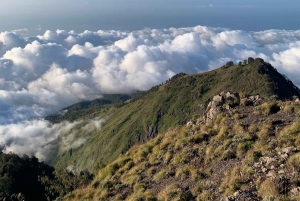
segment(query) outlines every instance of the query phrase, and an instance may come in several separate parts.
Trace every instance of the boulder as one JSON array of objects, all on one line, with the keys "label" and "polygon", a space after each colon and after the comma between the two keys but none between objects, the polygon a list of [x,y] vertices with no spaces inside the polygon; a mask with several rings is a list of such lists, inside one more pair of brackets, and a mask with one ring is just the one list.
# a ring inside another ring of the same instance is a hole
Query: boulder
[{"label": "boulder", "polygon": [[230,92],[227,92],[226,95],[226,100],[233,101],[238,100],[238,96],[234,93]]},{"label": "boulder", "polygon": [[217,95],[213,97],[213,102],[217,104],[218,103],[222,103],[223,101],[223,97],[221,95]]},{"label": "boulder", "polygon": [[222,96],[221,95],[217,95],[215,96],[214,96],[212,101],[208,104],[206,113],[204,115],[204,122],[205,122],[210,119],[210,120],[212,119],[218,114],[222,111],[222,105],[224,100]]}]

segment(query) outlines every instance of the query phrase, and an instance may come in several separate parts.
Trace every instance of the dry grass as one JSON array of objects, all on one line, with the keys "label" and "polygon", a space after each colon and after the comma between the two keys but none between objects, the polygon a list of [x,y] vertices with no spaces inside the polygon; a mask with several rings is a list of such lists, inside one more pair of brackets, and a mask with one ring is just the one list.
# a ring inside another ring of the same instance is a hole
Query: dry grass
[{"label": "dry grass", "polygon": [[278,195],[274,182],[270,179],[272,178],[269,178],[267,179],[261,183],[260,188],[258,190],[259,193],[263,199],[265,199],[269,197],[277,197],[277,193]]},{"label": "dry grass", "polygon": [[[257,124],[253,123],[246,127],[243,121],[248,117],[241,119],[237,118],[238,111],[229,113],[227,117],[220,115],[212,121],[205,125],[195,126],[191,128],[182,127],[174,128],[165,134],[161,134],[143,145],[136,146],[129,150],[128,154],[120,156],[117,160],[101,170],[87,190],[74,194],[77,200],[118,200],[187,200],[191,197],[195,200],[218,200],[220,196],[231,195],[239,189],[243,189],[252,181],[259,195],[266,199],[283,199],[283,195],[279,194],[278,186],[270,179],[260,178],[253,166],[263,156],[274,156],[278,151],[277,147],[296,146],[300,147],[300,123],[296,121],[292,124],[282,129],[275,130],[274,122],[277,114],[266,119],[265,115],[273,112],[269,111],[272,102],[262,106],[261,113],[262,120]],[[215,178],[215,174],[221,174],[212,166],[234,161],[235,166],[231,166],[219,180]],[[286,164],[288,168],[300,171],[300,154],[296,153],[289,158]],[[295,112],[296,108],[294,105],[284,105],[284,103],[277,103],[288,112]],[[191,192],[179,185],[190,181],[192,187]],[[153,194],[152,189],[147,189],[150,182],[157,193]],[[128,195],[120,193],[122,188],[126,188]]]}]

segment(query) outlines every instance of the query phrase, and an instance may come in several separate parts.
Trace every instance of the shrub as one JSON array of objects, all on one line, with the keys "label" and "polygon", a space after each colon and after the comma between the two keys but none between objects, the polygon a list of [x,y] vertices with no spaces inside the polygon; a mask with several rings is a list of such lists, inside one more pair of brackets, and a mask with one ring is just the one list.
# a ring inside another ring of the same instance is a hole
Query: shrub
[{"label": "shrub", "polygon": [[221,157],[221,159],[225,160],[229,160],[237,157],[236,156],[236,155],[234,151],[229,149],[229,150],[224,151]]},{"label": "shrub", "polygon": [[146,173],[148,177],[152,176],[153,175],[157,172],[157,168],[155,167],[150,167],[147,171],[147,173]]},{"label": "shrub", "polygon": [[278,112],[279,110],[280,112],[280,108],[275,102],[269,103],[266,102],[261,105],[256,107],[255,110],[255,114],[258,114],[263,115],[261,114],[267,115],[274,114]]},{"label": "shrub", "polygon": [[272,127],[270,126],[272,125],[267,124],[263,124],[262,126],[261,124],[261,128],[260,130],[257,134],[259,138],[259,139],[263,140],[267,140],[271,135],[271,131],[270,133]]},{"label": "shrub", "polygon": [[300,171],[300,153],[295,153],[297,154],[292,155],[287,162],[287,164],[296,169],[299,171]]},{"label": "shrub", "polygon": [[213,190],[204,190],[202,193],[197,196],[196,201],[205,201],[203,200],[207,201],[211,200],[215,200],[215,194]]},{"label": "shrub", "polygon": [[169,174],[167,170],[163,169],[161,170],[154,175],[153,178],[154,181],[157,181],[165,179],[169,177]]},{"label": "shrub", "polygon": [[248,141],[246,142],[242,142],[238,144],[237,149],[237,156],[240,157],[244,155],[248,150],[250,150],[253,145],[253,142],[252,141]]},{"label": "shrub", "polygon": [[158,194],[158,198],[161,200],[173,200],[175,198],[179,198],[180,194],[182,193],[182,189],[178,186],[180,185],[174,184],[172,184],[168,186],[162,191]]},{"label": "shrub", "polygon": [[124,175],[121,177],[121,181],[125,184],[130,185],[128,186],[132,186],[140,180],[140,176],[138,174],[134,174],[132,175]]},{"label": "shrub", "polygon": [[276,189],[275,185],[271,178],[267,178],[266,180],[262,182],[258,191],[261,196],[264,200],[269,197],[277,197],[278,193]]}]

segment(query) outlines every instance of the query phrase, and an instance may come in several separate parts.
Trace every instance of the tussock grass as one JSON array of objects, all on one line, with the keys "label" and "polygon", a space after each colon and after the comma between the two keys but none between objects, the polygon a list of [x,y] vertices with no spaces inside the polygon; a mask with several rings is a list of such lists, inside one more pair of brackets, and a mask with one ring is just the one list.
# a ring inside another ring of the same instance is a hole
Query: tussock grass
[{"label": "tussock grass", "polygon": [[[275,157],[282,147],[300,145],[300,127],[297,121],[287,126],[283,124],[274,124],[278,115],[289,113],[291,117],[295,117],[295,108],[293,113],[284,110],[277,114],[266,117],[266,113],[257,114],[260,119],[256,125],[248,118],[234,119],[234,114],[242,114],[242,109],[232,112],[228,111],[225,116],[220,115],[213,121],[190,128],[183,126],[172,128],[167,132],[158,136],[144,144],[133,146],[126,154],[119,156],[116,160],[100,170],[93,182],[87,188],[74,192],[72,200],[148,200],[215,200],[222,196],[232,195],[235,191],[248,189],[251,182],[251,191],[256,192],[264,199],[273,199],[284,200],[288,194],[282,194],[282,186],[278,180],[272,178],[262,177],[254,166],[264,156]],[[292,153],[285,164],[288,169],[300,171],[300,158],[299,153]],[[253,107],[246,113],[253,117]],[[285,102],[277,103],[280,107],[284,107]],[[292,185],[298,186],[297,180]],[[216,177],[216,173],[222,176]],[[243,111],[248,111],[245,107]],[[281,129],[276,129],[277,125]],[[190,188],[186,188],[188,184]]]},{"label": "tussock grass", "polygon": [[164,169],[161,170],[154,175],[153,177],[153,181],[157,181],[165,179],[169,177],[170,176],[168,171]]}]

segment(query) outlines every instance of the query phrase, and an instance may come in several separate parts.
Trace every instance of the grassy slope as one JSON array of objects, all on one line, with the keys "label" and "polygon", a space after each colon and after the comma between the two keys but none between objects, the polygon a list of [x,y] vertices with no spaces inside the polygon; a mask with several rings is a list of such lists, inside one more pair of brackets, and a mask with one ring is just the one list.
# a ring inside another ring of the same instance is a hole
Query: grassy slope
[{"label": "grassy slope", "polygon": [[96,110],[90,114],[83,115],[77,118],[85,119],[89,119],[96,116],[106,117],[107,120],[102,129],[89,135],[89,140],[82,146],[69,152],[59,154],[53,164],[61,163],[67,165],[75,163],[79,169],[87,169],[93,172],[97,171],[99,168],[115,159],[119,155],[127,150],[133,145],[139,142],[142,142],[154,137],[159,132],[163,132],[172,126],[184,124],[195,115],[201,115],[205,108],[203,104],[207,103],[210,98],[224,90],[229,91],[242,92],[246,94],[259,94],[264,97],[269,97],[275,94],[282,98],[290,97],[293,95],[299,95],[299,92],[270,66],[257,59],[254,63],[242,67],[234,66],[227,68],[223,67],[209,72],[193,75],[185,75],[177,76],[163,85],[157,86],[137,97],[128,101],[121,107],[107,107],[103,109]]},{"label": "grassy slope", "polygon": [[[153,139],[144,144],[132,147],[126,154],[119,156],[116,160],[100,170],[92,183],[85,188],[79,189],[67,196],[64,200],[154,200],[220,200],[223,196],[233,195],[236,190],[248,190],[265,200],[300,200],[300,193],[290,194],[291,190],[300,186],[300,180],[296,175],[300,174],[300,153],[296,151],[285,155],[282,148],[293,147],[300,149],[300,103],[286,102],[268,102],[260,106],[241,106],[217,116],[215,120],[205,125],[195,125],[191,127],[182,126],[171,129],[166,133],[160,134]],[[269,109],[275,105],[282,109],[274,114],[269,114]],[[266,166],[266,170],[254,165],[256,163]],[[272,161],[269,165],[263,162],[257,163],[266,159]],[[284,165],[284,173],[279,173]],[[271,172],[274,176],[268,176]]]}]

